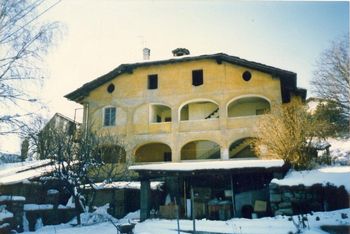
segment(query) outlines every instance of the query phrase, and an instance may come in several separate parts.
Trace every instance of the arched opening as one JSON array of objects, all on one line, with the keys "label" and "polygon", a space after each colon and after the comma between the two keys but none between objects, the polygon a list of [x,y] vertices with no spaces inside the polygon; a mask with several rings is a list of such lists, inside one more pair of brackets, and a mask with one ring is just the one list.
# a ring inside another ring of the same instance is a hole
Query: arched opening
[{"label": "arched opening", "polygon": [[257,158],[257,156],[253,149],[253,144],[254,138],[247,137],[249,138],[243,138],[236,141],[231,144],[229,148],[229,157],[232,158]]},{"label": "arched opening", "polygon": [[197,120],[210,119],[219,118],[219,105],[212,101],[193,101],[182,106],[181,110],[180,111],[180,119],[181,121],[192,120]]},{"label": "arched opening", "polygon": [[171,148],[167,145],[163,143],[150,143],[141,146],[136,150],[135,155],[135,162],[158,162],[171,161]]},{"label": "arched opening", "polygon": [[107,146],[103,146],[99,148],[99,154],[101,158],[101,160],[105,163],[125,163],[126,161],[126,152],[124,148],[118,145],[111,145]]},{"label": "arched opening", "polygon": [[261,97],[243,97],[232,101],[228,106],[228,117],[237,117],[246,116],[259,115],[264,114],[270,112],[271,107],[269,101]]},{"label": "arched opening", "polygon": [[219,159],[220,157],[220,146],[216,143],[211,141],[205,140],[201,140],[197,141],[193,141],[188,143],[182,147],[181,152],[181,160],[195,160],[214,159]]},{"label": "arched opening", "polygon": [[171,108],[167,106],[159,104],[152,104],[150,107],[150,122],[152,123],[171,122]]}]

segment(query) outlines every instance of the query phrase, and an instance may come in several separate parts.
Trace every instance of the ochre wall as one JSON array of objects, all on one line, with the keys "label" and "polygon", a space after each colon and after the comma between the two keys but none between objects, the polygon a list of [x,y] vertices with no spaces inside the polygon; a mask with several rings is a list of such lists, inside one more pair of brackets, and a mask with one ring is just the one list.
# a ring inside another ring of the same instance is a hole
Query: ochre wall
[{"label": "ochre wall", "polygon": [[[249,97],[260,97],[269,101],[271,105],[281,103],[280,79],[269,74],[224,62],[220,65],[214,60],[198,60],[164,65],[155,65],[136,68],[131,74],[125,73],[90,92],[89,96],[82,100],[88,112],[84,115],[91,127],[100,131],[107,131],[120,135],[126,143],[129,152],[135,152],[135,149],[149,142],[159,142],[167,144],[172,149],[172,161],[180,161],[180,150],[186,143],[197,140],[209,140],[218,143],[222,149],[221,158],[228,159],[228,149],[231,143],[240,138],[254,136],[254,126],[260,116],[228,117],[227,109],[231,102],[240,98]],[[219,118],[203,120],[194,120],[180,121],[180,109],[192,101],[217,103],[219,110]],[[151,104],[161,104],[171,107],[172,122],[163,123],[150,123],[150,109]],[[117,107],[116,127],[102,127],[103,107],[113,106]],[[192,86],[192,70],[203,69],[204,84],[200,86]],[[147,89],[148,74],[158,74],[158,89],[152,90]],[[243,81],[242,72],[249,70],[252,75],[251,81]],[[115,90],[112,94],[107,92],[107,88],[112,82],[115,86]]]}]

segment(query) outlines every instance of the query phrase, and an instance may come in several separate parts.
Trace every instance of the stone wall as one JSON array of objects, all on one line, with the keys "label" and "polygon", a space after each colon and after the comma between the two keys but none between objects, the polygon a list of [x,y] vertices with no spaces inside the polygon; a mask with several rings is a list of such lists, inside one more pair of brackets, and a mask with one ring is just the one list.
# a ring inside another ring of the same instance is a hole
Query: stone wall
[{"label": "stone wall", "polygon": [[324,186],[321,184],[315,184],[311,186],[307,187],[303,185],[289,186],[281,186],[274,183],[270,183],[269,187],[270,197],[270,205],[272,214],[277,215],[292,215],[306,213],[313,211],[327,211],[345,208],[348,208],[350,204],[350,196],[345,189],[344,186],[336,187],[332,185],[328,185]]},{"label": "stone wall", "polygon": [[25,198],[24,197],[16,196],[0,196],[0,205],[4,205],[6,206],[6,210],[10,211],[13,215],[13,217],[12,218],[7,220],[7,222],[9,225],[9,230],[15,230],[18,232],[22,232],[23,230],[23,225],[22,227],[23,219],[23,207],[25,202]]}]

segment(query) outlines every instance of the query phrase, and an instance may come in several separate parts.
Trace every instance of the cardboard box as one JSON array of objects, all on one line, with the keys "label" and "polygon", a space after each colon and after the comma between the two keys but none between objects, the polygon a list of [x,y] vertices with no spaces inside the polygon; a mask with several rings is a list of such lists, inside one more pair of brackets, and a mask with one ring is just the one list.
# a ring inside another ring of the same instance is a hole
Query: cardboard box
[{"label": "cardboard box", "polygon": [[171,219],[175,219],[176,217],[176,210],[177,206],[175,205],[163,205],[165,206],[160,206],[159,209],[159,214],[160,218]]}]

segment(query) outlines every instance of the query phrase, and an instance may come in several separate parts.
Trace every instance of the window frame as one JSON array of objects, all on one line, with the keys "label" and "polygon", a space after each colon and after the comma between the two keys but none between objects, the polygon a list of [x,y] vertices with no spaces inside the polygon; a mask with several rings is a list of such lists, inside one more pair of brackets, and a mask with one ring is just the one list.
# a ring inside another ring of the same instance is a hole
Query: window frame
[{"label": "window frame", "polygon": [[[103,108],[103,114],[102,123],[103,127],[112,127],[116,126],[117,109],[115,106],[107,106]],[[106,112],[109,108],[110,110],[114,109],[114,117],[113,122],[112,121],[111,123],[112,119],[110,116],[109,119],[110,117],[109,122],[106,126]]]}]

